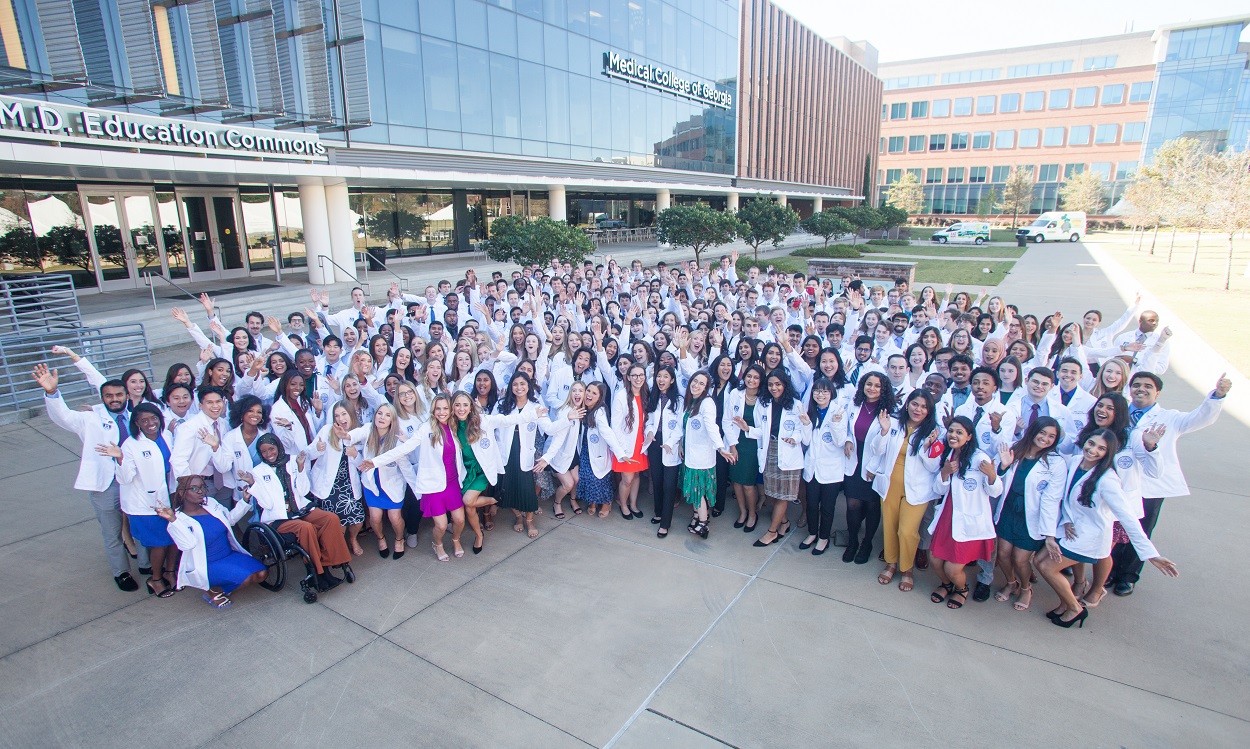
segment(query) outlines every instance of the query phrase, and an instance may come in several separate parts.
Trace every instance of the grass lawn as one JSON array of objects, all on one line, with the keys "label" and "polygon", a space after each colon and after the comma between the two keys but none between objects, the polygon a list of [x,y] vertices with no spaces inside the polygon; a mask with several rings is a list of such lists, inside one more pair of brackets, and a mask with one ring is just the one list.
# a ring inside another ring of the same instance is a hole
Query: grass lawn
[{"label": "grass lawn", "polygon": [[955,245],[892,247],[862,245],[858,248],[865,254],[871,253],[875,254],[884,253],[930,257],[959,257],[966,256],[970,258],[987,257],[1020,258],[1026,250],[1015,246],[1008,247],[965,245]]},{"label": "grass lawn", "polygon": [[[917,262],[915,283],[951,283],[956,285],[977,286],[997,286],[1015,265],[1015,261],[979,261],[922,259]],[[987,274],[982,272],[982,268],[989,268],[991,273]]]}]

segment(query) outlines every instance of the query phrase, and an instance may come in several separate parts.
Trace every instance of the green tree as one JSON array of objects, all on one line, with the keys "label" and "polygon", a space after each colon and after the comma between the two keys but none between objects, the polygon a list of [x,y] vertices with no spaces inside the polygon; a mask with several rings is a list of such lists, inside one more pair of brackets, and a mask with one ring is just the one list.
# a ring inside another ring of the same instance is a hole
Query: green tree
[{"label": "green tree", "polygon": [[46,254],[55,258],[59,264],[77,267],[90,272],[92,262],[87,233],[84,228],[71,225],[62,225],[51,228],[40,240]]},{"label": "green tree", "polygon": [[997,206],[1001,203],[1002,193],[999,187],[993,187],[982,192],[976,207],[976,216],[983,218],[988,217],[997,210]]},{"label": "green tree", "polygon": [[488,257],[492,260],[516,263],[523,266],[537,265],[545,267],[555,261],[577,265],[594,252],[594,244],[585,233],[563,221],[555,221],[547,217],[540,217],[533,219],[513,215],[498,217],[492,221],[489,240],[486,244]]},{"label": "green tree", "polygon": [[34,268],[42,273],[44,264],[44,253],[36,241],[33,231],[30,226],[23,224],[18,224],[0,236],[0,258],[16,265]]},{"label": "green tree", "polygon": [[899,209],[910,215],[922,214],[924,207],[924,191],[919,179],[915,174],[909,171],[903,174],[899,180],[888,186],[887,204]]},{"label": "green tree", "polygon": [[425,218],[404,209],[397,210],[383,210],[367,216],[363,219],[368,236],[380,238],[392,245],[401,252],[409,242],[418,242],[422,238],[427,223]]},{"label": "green tree", "polygon": [[1018,167],[1013,167],[1010,172],[1004,185],[1002,201],[1000,205],[1004,212],[1009,212],[1013,214],[1012,229],[1016,228],[1020,214],[1029,212],[1033,199],[1034,183],[1032,172]]},{"label": "green tree", "polygon": [[701,254],[708,249],[731,242],[746,229],[735,215],[713,209],[704,205],[672,206],[659,213],[657,237],[660,243],[681,247],[689,247],[694,252],[696,264],[701,264]]},{"label": "green tree", "polygon": [[778,246],[787,237],[797,229],[800,221],[799,215],[792,209],[769,200],[752,199],[745,202],[735,215],[742,224],[741,237],[745,243],[753,249],[756,261],[758,261],[758,250],[763,243],[771,241],[774,246]]},{"label": "green tree", "polygon": [[841,207],[833,209],[850,225],[853,232],[853,244],[857,244],[858,234],[881,226],[881,217],[877,210],[870,206],[861,204],[853,207]]},{"label": "green tree", "polygon": [[887,204],[875,210],[878,216],[878,226],[888,232],[905,224],[909,217],[907,212],[890,204]]},{"label": "green tree", "polygon": [[1059,197],[1064,210],[1085,212],[1089,217],[1102,213],[1106,205],[1104,180],[1099,174],[1093,171],[1086,171],[1073,175],[1062,184],[1059,191]]},{"label": "green tree", "polygon": [[833,237],[852,231],[852,225],[842,215],[842,209],[834,207],[814,214],[801,222],[802,228],[809,233],[824,238],[826,248]]}]

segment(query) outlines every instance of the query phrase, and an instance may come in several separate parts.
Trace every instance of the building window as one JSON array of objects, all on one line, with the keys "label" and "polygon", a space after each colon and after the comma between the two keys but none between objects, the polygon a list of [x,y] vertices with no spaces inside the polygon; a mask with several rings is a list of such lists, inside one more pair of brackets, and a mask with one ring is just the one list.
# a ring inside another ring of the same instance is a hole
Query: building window
[{"label": "building window", "polygon": [[918,168],[910,168],[906,170],[907,174],[914,176],[918,182],[923,180],[923,170]]},{"label": "building window", "polygon": [[1033,148],[1038,147],[1040,139],[1040,130],[1036,128],[1029,128],[1020,130],[1019,144],[1021,148]]},{"label": "building window", "polygon": [[1024,65],[1008,66],[1008,78],[1030,77],[1071,72],[1073,60],[1061,61]]},{"label": "building window", "polygon": [[943,168],[939,167],[934,167],[932,168],[928,168],[926,173],[925,182],[928,184],[941,183],[943,176]]},{"label": "building window", "polygon": [[950,99],[932,100],[931,117],[946,117],[950,116]]},{"label": "building window", "polygon": [[995,114],[996,98],[994,95],[983,95],[976,97],[976,114],[981,115]]},{"label": "building window", "polygon": [[952,167],[947,170],[947,184],[960,184],[964,182],[965,168],[961,167]]},{"label": "building window", "polygon": [[1069,163],[1064,166],[1064,179],[1066,180],[1070,179],[1074,176],[1083,173],[1085,165],[1082,163]]},{"label": "building window", "polygon": [[1053,182],[1058,181],[1059,170],[1060,164],[1044,164],[1040,166],[1039,181],[1044,182]]},{"label": "building window", "polygon": [[1138,166],[1138,161],[1127,161],[1125,162],[1119,162],[1116,169],[1116,180],[1127,180],[1133,178]]},{"label": "building window", "polygon": [[1024,96],[1024,103],[1023,107],[1024,111],[1040,111],[1044,108],[1045,92],[1039,91],[1033,92],[1026,92]]},{"label": "building window", "polygon": [[1125,84],[1115,84],[1104,86],[1103,89],[1101,103],[1103,105],[1116,105],[1124,103],[1125,89]]},{"label": "building window", "polygon": [[935,76],[931,75],[921,75],[893,78],[884,81],[884,89],[887,90],[922,87],[934,85],[936,81]]},{"label": "building window", "polygon": [[1089,145],[1092,132],[1092,127],[1087,125],[1080,125],[1078,126],[1072,126],[1069,131],[1068,145]]},{"label": "building window", "polygon": [[973,102],[972,97],[960,97],[954,99],[954,116],[967,116],[972,114]]},{"label": "building window", "polygon": [[986,68],[946,73],[942,74],[941,81],[943,85],[968,83],[984,81],[997,80],[1001,72],[1001,68]]},{"label": "building window", "polygon": [[1122,143],[1139,143],[1143,140],[1145,127],[1145,122],[1132,122],[1125,123],[1122,138]]},{"label": "building window", "polygon": [[950,150],[967,150],[969,143],[969,133],[954,133],[951,135]]},{"label": "building window", "polygon": [[925,118],[928,116],[929,110],[929,103],[926,99],[925,101],[916,101],[911,103],[911,119]]},{"label": "building window", "polygon": [[1095,133],[1095,144],[1115,144],[1118,132],[1118,125],[1114,124],[1103,124],[1097,126]]},{"label": "building window", "polygon": [[972,148],[975,150],[985,150],[991,148],[991,140],[992,134],[988,131],[973,133],[972,142]]},{"label": "building window", "polygon": [[1043,145],[1049,147],[1062,146],[1064,138],[1064,127],[1048,127],[1044,129],[1043,138]]},{"label": "building window", "polygon": [[994,147],[997,149],[1012,149],[1015,145],[1015,130],[1000,130],[995,133],[995,138]]},{"label": "building window", "polygon": [[907,117],[908,104],[905,102],[898,102],[890,104],[890,119],[895,120],[906,119]]},{"label": "building window", "polygon": [[888,153],[902,153],[904,150],[904,136],[891,136],[888,140]]},{"label": "building window", "polygon": [[1049,98],[1049,109],[1053,110],[1062,109],[1067,109],[1070,104],[1070,99],[1071,89],[1061,89],[1051,90]]},{"label": "building window", "polygon": [[1116,66],[1118,55],[1108,55],[1106,56],[1085,57],[1083,65],[1083,69],[1087,71],[1102,70],[1114,68]]},{"label": "building window", "polygon": [[883,103],[882,107],[881,118],[882,121],[886,121],[888,118],[888,105]]},{"label": "building window", "polygon": [[908,137],[908,152],[924,152],[926,149],[926,137],[923,135],[912,135]]},{"label": "building window", "polygon": [[1129,103],[1140,103],[1149,102],[1152,93],[1153,81],[1144,81],[1131,84],[1129,96]]},{"label": "building window", "polygon": [[1100,176],[1102,179],[1107,180],[1111,178],[1113,164],[1110,162],[1095,162],[1090,165],[1090,171]]},{"label": "building window", "polygon": [[1008,178],[1010,173],[1011,167],[1006,165],[1002,165],[998,166],[993,166],[991,174],[991,181],[994,183],[1004,183]]},{"label": "building window", "polygon": [[1237,52],[1239,37],[1243,29],[1243,25],[1240,21],[1234,24],[1189,29],[1170,32],[1165,61],[1188,60],[1205,57],[1232,55]]},{"label": "building window", "polygon": [[1093,86],[1091,87],[1081,87],[1076,89],[1075,93],[1074,106],[1078,108],[1095,106],[1097,99],[1098,87]]},{"label": "building window", "polygon": [[892,184],[899,181],[902,173],[902,169],[887,169],[885,172],[885,184]]},{"label": "building window", "polygon": [[987,167],[983,166],[979,166],[975,167],[971,167],[969,171],[969,183],[982,183],[986,182],[987,172]]},{"label": "building window", "polygon": [[1021,165],[1017,165],[1017,169],[1031,176],[1035,173],[1035,166],[1031,164],[1023,164]]},{"label": "building window", "polygon": [[1020,95],[1017,93],[1011,93],[1009,94],[1002,94],[1000,98],[1000,104],[999,109],[1000,113],[1013,113],[1019,111],[1020,101]]},{"label": "building window", "polygon": [[944,151],[946,148],[947,136],[944,134],[935,134],[929,136],[929,151]]},{"label": "building window", "polygon": [[879,153],[885,153],[886,149],[886,138],[882,137],[879,144]]}]

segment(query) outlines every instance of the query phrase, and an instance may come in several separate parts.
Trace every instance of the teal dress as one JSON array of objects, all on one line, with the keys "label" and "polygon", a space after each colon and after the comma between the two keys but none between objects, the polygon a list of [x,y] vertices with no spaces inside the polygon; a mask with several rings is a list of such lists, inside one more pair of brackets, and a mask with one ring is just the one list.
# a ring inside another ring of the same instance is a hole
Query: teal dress
[{"label": "teal dress", "polygon": [[463,421],[458,423],[457,430],[457,436],[462,452],[462,459],[466,473],[463,483],[463,492],[476,491],[483,493],[489,489],[490,485],[479,464],[473,449],[467,438],[467,424]]},{"label": "teal dress", "polygon": [[[760,471],[758,462],[757,443],[756,439],[747,437],[745,431],[742,431],[737,444],[737,462],[729,466],[729,478],[734,483],[746,486],[753,486],[758,483]],[[743,420],[749,424],[753,424],[753,414],[755,406],[744,404]]]}]

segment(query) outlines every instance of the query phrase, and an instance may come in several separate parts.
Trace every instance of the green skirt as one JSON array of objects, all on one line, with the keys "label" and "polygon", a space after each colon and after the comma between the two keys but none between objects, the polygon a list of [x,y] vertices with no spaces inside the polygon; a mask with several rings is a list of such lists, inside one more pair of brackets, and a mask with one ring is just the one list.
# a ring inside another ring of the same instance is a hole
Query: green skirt
[{"label": "green skirt", "polygon": [[757,441],[751,438],[741,437],[738,442],[737,447],[738,458],[737,462],[729,466],[729,478],[731,482],[746,486],[754,486],[758,483],[760,471],[758,460]]},{"label": "green skirt", "polygon": [[682,493],[686,502],[697,507],[702,500],[713,504],[716,494],[716,468],[704,469],[691,469],[683,466],[682,473]]}]

